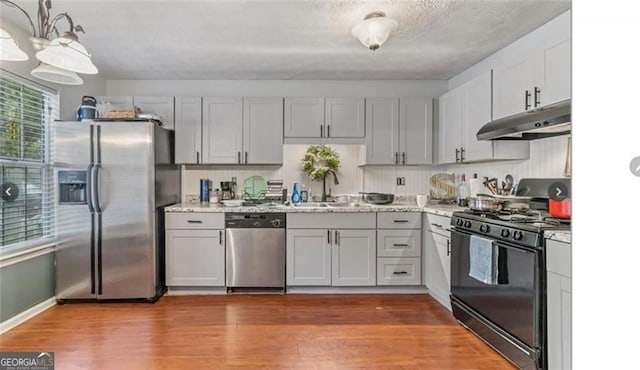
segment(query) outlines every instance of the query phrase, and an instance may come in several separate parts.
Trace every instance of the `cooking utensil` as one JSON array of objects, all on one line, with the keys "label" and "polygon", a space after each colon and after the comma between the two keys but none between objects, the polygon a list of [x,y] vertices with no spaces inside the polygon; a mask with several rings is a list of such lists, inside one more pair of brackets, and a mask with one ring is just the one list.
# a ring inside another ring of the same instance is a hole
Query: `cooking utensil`
[{"label": "cooking utensil", "polygon": [[389,204],[394,201],[394,194],[376,193],[359,192],[362,194],[362,200],[367,203],[372,204],[380,205]]},{"label": "cooking utensil", "polygon": [[467,197],[468,203],[468,207],[473,210],[482,211],[494,211],[502,209],[502,201],[490,196],[483,195],[479,195],[475,197]]},{"label": "cooking utensil", "polygon": [[564,219],[571,219],[571,203],[570,199],[566,198],[567,199],[559,200],[550,199],[548,204],[549,208],[549,213],[552,217]]}]

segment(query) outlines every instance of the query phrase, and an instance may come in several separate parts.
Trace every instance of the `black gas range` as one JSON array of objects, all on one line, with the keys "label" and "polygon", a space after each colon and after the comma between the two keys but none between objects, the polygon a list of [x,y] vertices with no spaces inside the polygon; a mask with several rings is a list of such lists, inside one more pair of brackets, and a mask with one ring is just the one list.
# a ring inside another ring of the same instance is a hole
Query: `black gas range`
[{"label": "black gas range", "polygon": [[479,211],[467,209],[467,210],[453,213],[452,224],[455,228],[498,240],[508,241],[529,247],[540,248],[544,245],[543,240],[545,231],[564,230],[570,230],[570,220],[558,219],[549,216],[548,212],[541,210],[519,209],[492,211]]},{"label": "black gas range", "polygon": [[523,179],[520,183],[528,194],[516,194],[533,197],[530,205],[533,209],[520,209],[493,211],[479,211],[467,210],[453,213],[451,239],[451,302],[453,313],[457,320],[521,369],[547,369],[546,292],[546,272],[545,231],[570,230],[570,221],[552,218],[548,213],[548,187],[559,180],[570,186],[567,179]]}]

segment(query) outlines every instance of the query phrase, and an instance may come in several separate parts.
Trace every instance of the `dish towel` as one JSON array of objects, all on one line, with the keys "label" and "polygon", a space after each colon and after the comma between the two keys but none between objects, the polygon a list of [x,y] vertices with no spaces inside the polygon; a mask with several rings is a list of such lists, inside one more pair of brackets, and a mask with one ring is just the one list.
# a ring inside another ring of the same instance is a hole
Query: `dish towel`
[{"label": "dish towel", "polygon": [[479,281],[489,285],[494,285],[498,283],[497,279],[498,273],[498,247],[493,244],[492,240],[486,239],[475,235],[471,235],[470,238],[469,255],[470,261],[469,276]]}]

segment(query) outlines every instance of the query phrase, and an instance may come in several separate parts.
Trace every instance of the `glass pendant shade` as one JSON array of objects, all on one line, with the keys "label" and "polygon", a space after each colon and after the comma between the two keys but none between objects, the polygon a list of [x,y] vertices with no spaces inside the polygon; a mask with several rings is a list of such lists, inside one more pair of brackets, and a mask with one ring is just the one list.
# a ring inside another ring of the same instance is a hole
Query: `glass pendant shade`
[{"label": "glass pendant shade", "polygon": [[0,60],[11,61],[21,61],[28,60],[28,55],[23,51],[19,47],[17,43],[9,33],[5,29],[0,28]]},{"label": "glass pendant shade", "polygon": [[384,13],[380,12],[368,14],[363,21],[354,26],[351,32],[354,37],[358,38],[361,43],[370,50],[376,50],[382,46],[387,40],[392,32],[397,28],[398,24],[395,20],[385,17]]},{"label": "glass pendant shade", "polygon": [[59,84],[70,85],[79,85],[83,84],[83,80],[75,73],[70,71],[58,68],[44,63],[40,63],[38,67],[31,71],[31,75],[40,79],[51,82]]},{"label": "glass pendant shade", "polygon": [[78,73],[89,74],[98,74],[96,66],[91,61],[90,56],[86,49],[76,40],[67,36],[63,36],[52,40],[46,48],[36,53],[36,57],[41,61],[52,66]]}]

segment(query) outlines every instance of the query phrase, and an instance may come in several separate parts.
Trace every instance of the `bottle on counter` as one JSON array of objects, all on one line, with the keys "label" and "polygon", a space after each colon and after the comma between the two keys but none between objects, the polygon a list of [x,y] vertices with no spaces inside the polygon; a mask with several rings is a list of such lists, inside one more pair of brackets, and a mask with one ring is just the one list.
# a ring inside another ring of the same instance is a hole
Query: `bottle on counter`
[{"label": "bottle on counter", "polygon": [[291,203],[294,204],[294,205],[299,203],[300,201],[300,193],[299,191],[297,182],[294,182],[292,187],[291,198]]},{"label": "bottle on counter", "polygon": [[480,193],[480,180],[477,173],[474,173],[472,178],[469,179],[469,196],[470,196],[474,197]]},{"label": "bottle on counter", "polygon": [[206,203],[207,203],[211,200],[209,198],[210,181],[209,179],[200,179],[200,201]]},{"label": "bottle on counter", "polygon": [[300,192],[300,202],[305,203],[309,201],[309,194],[307,188],[304,184],[302,184]]},{"label": "bottle on counter", "polygon": [[460,181],[460,182],[457,189],[457,200],[458,206],[465,207],[469,206],[468,205],[468,199],[467,199],[470,195],[470,191],[469,186],[466,182],[465,178],[465,174],[461,174]]}]

